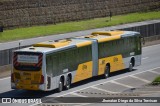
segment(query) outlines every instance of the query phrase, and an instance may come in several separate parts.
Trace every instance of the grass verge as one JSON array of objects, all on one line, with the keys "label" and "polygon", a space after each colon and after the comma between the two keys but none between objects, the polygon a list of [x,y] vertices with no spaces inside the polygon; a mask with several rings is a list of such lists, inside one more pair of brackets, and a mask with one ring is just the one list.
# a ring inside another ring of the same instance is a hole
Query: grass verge
[{"label": "grass verge", "polygon": [[160,76],[156,77],[154,81],[152,83],[153,85],[157,85],[160,84]]},{"label": "grass verge", "polygon": [[153,11],[153,12],[135,13],[133,13],[122,15],[113,16],[111,21],[109,21],[109,17],[101,18],[97,18],[83,21],[73,22],[60,23],[55,25],[38,26],[34,26],[25,28],[19,28],[11,30],[4,30],[4,32],[0,33],[0,42],[5,42],[14,40],[18,40],[23,39],[37,37],[41,36],[45,36],[55,34],[65,33],[70,32],[84,30],[96,28],[106,27],[111,26],[128,23],[143,21],[145,20],[160,19],[160,11]]}]

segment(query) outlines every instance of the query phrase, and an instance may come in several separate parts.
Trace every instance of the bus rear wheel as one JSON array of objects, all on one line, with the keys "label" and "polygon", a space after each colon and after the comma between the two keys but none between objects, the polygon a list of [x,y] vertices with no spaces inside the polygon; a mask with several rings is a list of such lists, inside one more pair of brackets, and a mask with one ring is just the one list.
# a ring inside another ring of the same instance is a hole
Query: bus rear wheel
[{"label": "bus rear wheel", "polygon": [[71,83],[71,78],[68,76],[66,80],[66,85],[65,86],[66,90],[70,89]]},{"label": "bus rear wheel", "polygon": [[104,78],[108,78],[109,76],[110,70],[110,66],[108,65],[106,65],[105,70],[103,77]]},{"label": "bus rear wheel", "polygon": [[61,78],[59,82],[58,92],[61,92],[63,89],[63,82]]}]

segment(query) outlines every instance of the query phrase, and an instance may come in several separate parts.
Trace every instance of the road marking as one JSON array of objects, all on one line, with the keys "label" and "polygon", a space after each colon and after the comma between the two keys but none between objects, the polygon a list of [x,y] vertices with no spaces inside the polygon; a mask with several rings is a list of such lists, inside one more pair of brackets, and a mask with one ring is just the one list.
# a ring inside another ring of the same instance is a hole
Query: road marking
[{"label": "road marking", "polygon": [[73,95],[81,97],[88,97],[83,95],[73,92],[75,93],[70,93]]},{"label": "road marking", "polygon": [[128,88],[133,88],[133,87],[128,85],[117,82],[114,80],[115,81],[111,81],[111,83],[117,84]]},{"label": "road marking", "polygon": [[4,77],[6,78],[1,78],[0,81],[11,78],[9,77]]},{"label": "road marking", "polygon": [[141,59],[143,60],[148,59],[150,57],[145,57],[143,58]]},{"label": "road marking", "polygon": [[[80,89],[70,92],[57,96],[55,97],[61,97],[66,95],[71,94],[75,92],[77,92],[81,90],[83,90],[89,88],[93,86],[97,86],[98,85],[107,83],[112,81],[111,79],[110,81],[106,81],[102,83],[100,83],[90,86]],[[132,76],[135,75],[146,72],[151,71],[155,69],[156,69],[160,68],[160,67],[155,67],[157,68],[148,69],[150,70],[142,71],[137,73],[131,74]],[[124,76],[119,78],[113,79],[116,80],[122,79],[127,77],[129,76]],[[29,106],[34,106],[40,104],[38,103],[37,104],[33,104]]]},{"label": "road marking", "polygon": [[157,74],[160,74],[160,73],[152,70],[153,71],[149,71],[149,72]]},{"label": "road marking", "polygon": [[119,92],[115,92],[106,90],[93,86],[91,88],[102,91],[108,93],[121,93]]},{"label": "road marking", "polygon": [[[107,81],[100,83],[90,86],[80,89],[70,92],[57,96],[55,97],[59,97],[64,96],[70,94],[74,92],[78,92],[78,91],[86,89],[93,86],[97,86],[98,85],[107,83],[113,81],[111,80],[109,81]],[[160,68],[160,67],[155,67],[157,68],[148,69],[150,70],[143,71],[136,73],[130,75],[135,75],[146,72],[152,70]],[[129,76],[124,76],[119,78],[113,79],[116,80],[122,79],[127,77]]]},{"label": "road marking", "polygon": [[147,83],[148,83],[152,82],[145,79],[141,78],[131,75],[130,76],[130,77],[140,80]]}]

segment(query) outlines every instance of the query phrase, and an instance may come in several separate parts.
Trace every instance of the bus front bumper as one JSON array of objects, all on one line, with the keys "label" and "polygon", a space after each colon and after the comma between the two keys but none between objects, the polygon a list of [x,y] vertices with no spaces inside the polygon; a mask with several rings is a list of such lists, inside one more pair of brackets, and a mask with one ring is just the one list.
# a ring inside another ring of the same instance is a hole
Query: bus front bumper
[{"label": "bus front bumper", "polygon": [[36,84],[32,84],[28,85],[22,84],[16,83],[18,84],[12,83],[11,84],[11,88],[14,89],[18,89],[31,90],[44,90],[43,83],[42,85]]}]

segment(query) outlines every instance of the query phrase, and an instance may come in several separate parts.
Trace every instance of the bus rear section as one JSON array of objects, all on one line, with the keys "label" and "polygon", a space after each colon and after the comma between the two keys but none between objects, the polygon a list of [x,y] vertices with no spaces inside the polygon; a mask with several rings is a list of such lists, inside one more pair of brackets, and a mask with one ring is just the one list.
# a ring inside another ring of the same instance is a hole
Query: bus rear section
[{"label": "bus rear section", "polygon": [[44,75],[42,73],[43,54],[42,53],[28,52],[14,52],[13,59],[13,65],[11,75],[11,88],[14,89],[18,89],[35,90],[43,90],[45,89],[44,80]]}]

